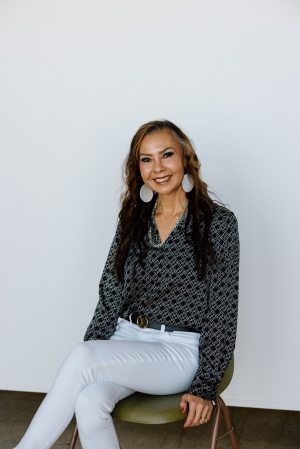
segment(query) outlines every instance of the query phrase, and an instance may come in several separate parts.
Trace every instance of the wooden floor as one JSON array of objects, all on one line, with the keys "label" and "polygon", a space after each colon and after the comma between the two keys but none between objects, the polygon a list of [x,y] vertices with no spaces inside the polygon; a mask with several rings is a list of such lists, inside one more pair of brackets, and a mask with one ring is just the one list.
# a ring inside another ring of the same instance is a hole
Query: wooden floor
[{"label": "wooden floor", "polygon": [[[229,407],[230,414],[233,420],[238,436],[241,449],[300,449],[300,412]],[[182,429],[183,421],[169,424],[152,426],[114,421],[122,449],[192,449],[201,448],[205,449],[209,447],[210,432],[211,428],[210,424],[186,430]],[[0,449],[13,449],[22,437],[34,414],[45,395],[38,393],[0,391]],[[53,447],[62,448],[67,448],[73,426],[73,421]],[[229,441],[226,437],[218,443],[218,448],[231,448]],[[79,441],[75,449],[82,449]],[[104,449],[99,441],[99,449]]]}]

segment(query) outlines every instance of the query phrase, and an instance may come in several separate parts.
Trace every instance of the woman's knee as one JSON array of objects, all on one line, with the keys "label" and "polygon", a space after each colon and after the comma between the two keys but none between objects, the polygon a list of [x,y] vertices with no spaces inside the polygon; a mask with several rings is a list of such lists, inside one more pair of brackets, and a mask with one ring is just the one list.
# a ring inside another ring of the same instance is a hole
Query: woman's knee
[{"label": "woman's knee", "polygon": [[93,351],[91,346],[89,343],[91,342],[80,342],[73,346],[73,347],[70,351],[67,357],[70,361],[77,362],[85,364],[90,360],[93,354]]},{"label": "woman's knee", "polygon": [[85,383],[89,383],[94,380],[91,372],[90,368],[93,364],[93,352],[88,342],[83,342],[75,345],[70,351],[60,368],[60,373],[71,373],[76,376],[79,375],[81,376],[82,372],[87,374],[83,377],[88,381]]}]

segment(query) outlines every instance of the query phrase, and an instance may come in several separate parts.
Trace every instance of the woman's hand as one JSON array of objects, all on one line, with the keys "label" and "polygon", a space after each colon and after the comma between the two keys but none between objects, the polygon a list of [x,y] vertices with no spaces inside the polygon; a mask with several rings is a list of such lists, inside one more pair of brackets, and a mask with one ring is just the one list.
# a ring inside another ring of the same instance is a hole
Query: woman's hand
[{"label": "woman's hand", "polygon": [[188,394],[184,394],[180,403],[181,412],[184,413],[186,410],[188,404],[189,408],[188,415],[183,427],[185,428],[197,426],[202,424],[206,424],[210,420],[213,408],[212,401]]}]

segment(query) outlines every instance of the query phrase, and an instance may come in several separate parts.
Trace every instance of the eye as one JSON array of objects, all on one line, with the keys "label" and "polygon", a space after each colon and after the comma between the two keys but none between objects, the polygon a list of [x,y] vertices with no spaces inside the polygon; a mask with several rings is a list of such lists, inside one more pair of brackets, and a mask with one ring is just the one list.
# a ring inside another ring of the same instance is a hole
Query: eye
[{"label": "eye", "polygon": [[141,157],[141,162],[149,162],[152,160],[148,157],[143,157],[142,159]]},{"label": "eye", "polygon": [[163,157],[166,158],[170,157],[175,153],[171,152],[167,152],[165,153],[164,153]]}]

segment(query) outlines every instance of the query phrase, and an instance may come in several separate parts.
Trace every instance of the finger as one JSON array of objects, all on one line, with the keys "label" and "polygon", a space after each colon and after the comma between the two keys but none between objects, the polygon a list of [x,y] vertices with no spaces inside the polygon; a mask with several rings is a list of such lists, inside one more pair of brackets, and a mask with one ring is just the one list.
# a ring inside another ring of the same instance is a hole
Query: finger
[{"label": "finger", "polygon": [[197,426],[202,424],[205,422],[201,419],[203,415],[203,407],[198,405],[198,408],[197,406],[196,410],[193,422],[192,421],[191,427]]},{"label": "finger", "polygon": [[181,399],[180,406],[182,405],[186,405],[188,402],[188,395],[186,394],[184,395],[183,395]]},{"label": "finger", "polygon": [[207,424],[209,421],[209,419],[203,412],[200,419],[200,422],[201,420],[200,424]]},{"label": "finger", "polygon": [[182,398],[182,399],[179,405],[180,407],[181,412],[184,413],[186,411],[187,407],[188,401],[186,397],[186,396],[185,394]]},{"label": "finger", "polygon": [[213,407],[212,403],[208,402],[207,402],[203,411],[202,417],[204,418],[208,421],[210,420],[213,409]]},{"label": "finger", "polygon": [[207,416],[207,420],[210,420],[212,415],[213,409],[213,405],[211,405],[208,410]]},{"label": "finger", "polygon": [[187,410],[187,404],[183,405],[180,405],[180,409],[181,413],[185,413]]},{"label": "finger", "polygon": [[204,408],[202,411],[200,420],[201,420],[200,424],[207,424],[209,420],[208,414],[208,410],[207,412]]},{"label": "finger", "polygon": [[189,403],[189,410],[188,415],[183,427],[185,428],[190,427],[192,422],[193,422],[195,416],[196,408],[195,404],[193,403]]}]

